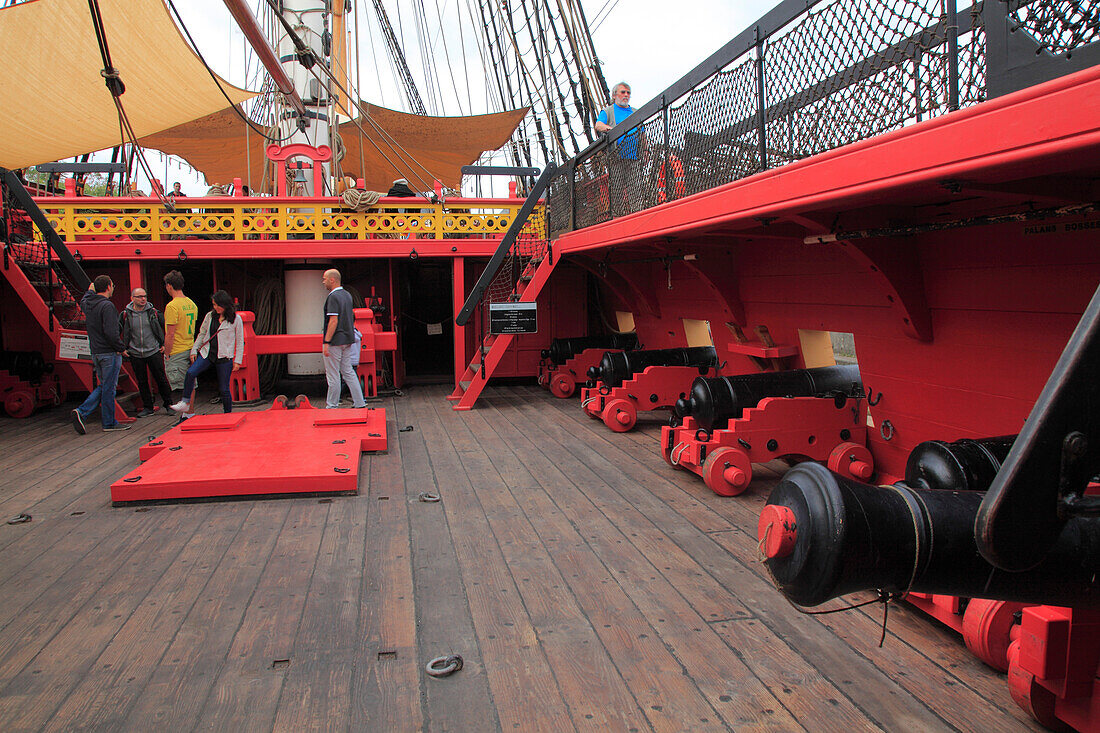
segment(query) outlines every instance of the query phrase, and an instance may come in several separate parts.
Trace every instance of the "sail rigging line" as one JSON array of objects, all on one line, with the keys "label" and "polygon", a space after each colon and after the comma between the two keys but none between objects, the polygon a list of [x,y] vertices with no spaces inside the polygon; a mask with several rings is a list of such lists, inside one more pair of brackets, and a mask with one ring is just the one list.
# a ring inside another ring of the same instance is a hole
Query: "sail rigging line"
[{"label": "sail rigging line", "polygon": [[[368,115],[363,115],[360,107],[358,116],[353,115],[349,109],[340,104],[348,114],[351,121],[375,148],[397,172],[405,172],[404,167],[411,163],[419,167],[431,177],[425,181],[421,176],[406,173],[406,175],[427,184],[430,189],[436,179],[433,173],[417,161],[395,140]],[[406,159],[403,166],[394,163],[363,128],[360,122],[361,119],[367,119],[383,136],[383,141],[399,157],[402,152]],[[322,82],[315,69],[319,66],[332,80],[337,87],[349,100],[353,98],[350,92],[343,88],[342,84],[332,76],[331,72],[325,64],[315,65],[307,69],[318,81]],[[431,200],[422,192],[417,192],[427,200]]]},{"label": "sail rigging line", "polygon": [[167,0],[168,5],[191,47],[206,70],[222,95],[229,103],[231,109],[255,132],[269,142],[277,144],[284,142],[290,138],[293,133],[279,137],[269,135],[258,127],[231,99],[222,86],[217,75],[206,61],[174,4],[174,0]]},{"label": "sail rigging line", "polygon": [[[502,101],[503,106],[514,106],[516,101],[516,92],[512,90],[511,76],[508,69],[506,56],[498,50],[504,46],[496,16],[493,12],[489,12],[488,21],[485,20],[485,4],[479,1],[479,10],[483,19],[483,26],[488,33],[491,21],[492,29],[492,39],[486,38],[486,47],[497,78],[498,88]],[[514,162],[518,165],[525,163],[529,166],[533,165],[529,140],[526,127],[513,142],[512,149]],[[503,84],[501,84],[501,75],[499,71],[503,71]],[[508,100],[505,99],[505,90],[507,90]],[[526,157],[521,159],[521,153]]]},{"label": "sail rigging line", "polygon": [[[298,59],[307,72],[315,78],[323,87],[328,85],[319,75],[316,69],[322,69],[329,79],[329,83],[334,84],[346,97],[349,101],[353,98],[351,94],[335,77],[326,64],[322,63],[318,64],[314,53],[301,39],[285,18],[279,17],[286,33],[296,48]],[[425,167],[417,161],[384,130],[371,119],[371,124],[375,126],[384,137],[389,138],[387,145],[396,153],[399,149],[410,162],[418,166],[432,178],[426,183],[430,184],[434,182],[435,176]],[[363,129],[359,121],[353,117],[346,106],[345,111],[352,117],[352,121],[390,164],[397,171],[402,171],[402,166],[395,165],[385,153]],[[412,177],[425,182],[418,174]],[[274,0],[266,0],[273,6]]]},{"label": "sail rigging line", "polygon": [[132,153],[136,153],[140,165],[146,174],[153,192],[169,211],[175,212],[175,204],[164,195],[163,186],[158,187],[152,184],[156,179],[140,145],[120,98],[125,91],[125,86],[121,79],[119,72],[113,65],[98,0],[88,0],[90,11],[103,65],[101,72],[116,109],[124,141],[129,138]]},{"label": "sail rigging line", "polygon": [[[379,126],[371,119],[369,115],[361,115],[362,110],[359,108],[360,117],[355,117],[350,110],[342,104],[339,104],[349,116],[350,120],[366,138],[394,169],[399,172],[404,172],[403,166],[395,164],[378,145],[362,126],[359,119],[365,118],[386,137],[389,137],[385,130]],[[420,164],[391,137],[392,143],[387,143],[392,152],[398,152],[398,149],[405,154],[409,161],[417,165],[426,172],[429,176],[433,176],[432,181],[434,181],[434,175],[426,168]],[[345,90],[339,82],[334,80],[337,86],[349,100],[352,98],[351,93]],[[323,82],[314,70],[315,66],[307,70],[320,82]],[[324,64],[319,66],[331,77],[331,73]],[[419,176],[412,176],[423,183],[426,182]],[[405,173],[407,176],[412,174]],[[396,143],[396,149],[393,147]]]},{"label": "sail rigging line", "polygon": [[[462,62],[461,66],[464,75],[467,99],[467,104],[470,114],[473,114],[473,104],[469,81],[469,73],[466,58],[465,35],[461,23],[459,23],[459,32],[461,55]],[[442,32],[443,23],[441,11],[437,3],[436,7],[438,20],[440,24],[440,31],[444,43],[445,53],[447,53],[448,68],[455,88],[456,98],[460,99],[460,95],[457,88],[457,82],[454,78],[453,67],[450,60],[446,42],[446,34]],[[455,5],[457,17],[461,18],[461,9],[457,0]],[[461,102],[459,102],[460,106],[460,112],[462,112]]]},{"label": "sail rigging line", "polygon": [[[457,86],[457,81],[454,74],[454,68],[450,58],[448,45],[446,39],[446,35],[443,31],[443,25],[442,12],[438,2],[435,6],[439,28],[439,32],[438,37],[442,40],[447,68],[455,94],[456,101],[461,115],[466,115],[461,102],[461,95]],[[460,25],[459,33],[463,51],[462,64],[463,69],[465,70],[464,44],[463,33]],[[471,115],[473,112],[472,100],[469,99],[468,76],[468,71],[466,74],[467,86],[468,106]]]},{"label": "sail rigging line", "polygon": [[577,62],[582,93],[579,101],[582,108],[581,118],[585,134],[591,138],[593,134],[592,126],[595,120],[596,110],[602,99],[606,98],[606,94],[598,94],[593,82],[586,70],[593,65],[593,59],[589,58],[588,52],[591,48],[591,44],[583,44],[579,43],[580,34],[577,27],[577,20],[573,13],[576,5],[576,0],[569,0],[563,5],[562,0],[557,0],[559,14],[562,19],[564,31],[572,53]]},{"label": "sail rigging line", "polygon": [[[524,61],[515,32],[512,16],[509,12],[506,16],[507,24],[508,38],[516,55],[517,73],[522,69],[520,79],[527,94],[528,99],[534,108],[535,95],[532,91],[530,80],[532,75]],[[538,135],[538,141],[542,148],[545,157],[548,161],[554,158],[546,142],[546,138],[541,119],[535,114],[535,122]],[[553,139],[562,155],[568,157],[563,143],[557,133],[556,129],[551,128]],[[549,114],[552,109],[547,99],[540,92],[539,97],[542,102],[544,111]]]}]

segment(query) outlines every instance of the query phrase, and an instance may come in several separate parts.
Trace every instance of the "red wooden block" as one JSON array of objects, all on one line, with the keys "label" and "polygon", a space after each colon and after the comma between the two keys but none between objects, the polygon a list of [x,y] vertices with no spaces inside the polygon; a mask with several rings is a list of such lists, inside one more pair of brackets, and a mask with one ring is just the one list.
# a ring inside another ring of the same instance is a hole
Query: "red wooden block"
[{"label": "red wooden block", "polygon": [[360,452],[386,450],[386,411],[374,408],[322,410],[301,407],[293,410],[281,409],[196,416],[175,427],[144,446],[138,451],[143,464],[110,485],[112,502],[293,493],[353,492],[357,491]]}]

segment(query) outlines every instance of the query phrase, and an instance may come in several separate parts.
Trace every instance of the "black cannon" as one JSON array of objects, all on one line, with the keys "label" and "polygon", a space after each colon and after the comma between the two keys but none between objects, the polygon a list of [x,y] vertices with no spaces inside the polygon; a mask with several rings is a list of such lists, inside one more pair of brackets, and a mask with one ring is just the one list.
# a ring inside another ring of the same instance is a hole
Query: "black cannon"
[{"label": "black cannon", "polygon": [[46,362],[42,354],[35,351],[8,351],[0,354],[0,368],[28,382],[36,383],[45,375],[53,372],[53,364]]},{"label": "black cannon", "polygon": [[561,365],[586,349],[597,348],[619,350],[632,350],[638,347],[638,339],[636,333],[630,332],[604,335],[553,339],[548,349],[541,350],[540,358],[547,359],[554,364]]},{"label": "black cannon", "polygon": [[717,354],[713,346],[701,347],[615,352],[607,352],[601,360],[600,365],[589,369],[587,375],[589,379],[598,381],[610,388],[619,387],[626,380],[652,366],[669,366],[696,367],[704,371],[718,366]]},{"label": "black cannon", "polygon": [[857,365],[847,365],[721,377],[702,377],[695,379],[688,397],[676,401],[674,413],[679,419],[691,414],[699,428],[710,431],[732,419],[740,418],[744,409],[754,407],[767,397],[809,397],[835,394],[856,397],[862,394],[862,383]]},{"label": "black cannon", "polygon": [[915,489],[965,491],[987,491],[1016,439],[1015,435],[980,439],[963,439],[950,443],[939,441],[927,441],[915,446],[907,459],[904,482],[908,486]]},{"label": "black cannon", "polygon": [[1006,572],[995,568],[979,553],[973,528],[985,492],[911,488],[903,483],[888,487],[871,486],[836,474],[818,464],[806,463],[789,470],[771,494],[759,522],[759,533],[769,569],[781,591],[792,601],[803,606],[815,606],[851,592],[876,589],[894,593],[915,592],[1094,608],[1100,608],[1100,587],[1094,580],[1100,557],[1100,519],[1076,517],[1068,520],[1049,553],[1039,565],[1022,572]]}]

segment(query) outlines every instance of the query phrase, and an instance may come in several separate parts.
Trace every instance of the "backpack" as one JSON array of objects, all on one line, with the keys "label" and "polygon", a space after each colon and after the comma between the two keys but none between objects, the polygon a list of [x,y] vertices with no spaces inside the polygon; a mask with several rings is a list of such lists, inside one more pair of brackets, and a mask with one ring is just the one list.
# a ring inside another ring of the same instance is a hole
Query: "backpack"
[{"label": "backpack", "polygon": [[353,328],[353,341],[351,345],[352,350],[351,363],[353,367],[359,365],[362,348],[362,334],[358,328]]}]

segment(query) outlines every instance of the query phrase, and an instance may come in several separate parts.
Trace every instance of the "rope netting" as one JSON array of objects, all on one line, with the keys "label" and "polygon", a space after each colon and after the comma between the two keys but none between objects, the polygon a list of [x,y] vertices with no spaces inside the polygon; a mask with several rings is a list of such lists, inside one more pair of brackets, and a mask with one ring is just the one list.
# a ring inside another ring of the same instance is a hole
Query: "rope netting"
[{"label": "rope netting", "polygon": [[1053,54],[1071,53],[1076,49],[1098,40],[1100,36],[1100,4],[1081,0],[1048,0],[1044,2],[1031,3],[1009,2],[1009,19],[1013,31],[1025,30],[1042,46]]},{"label": "rope netting", "polygon": [[0,211],[4,212],[0,227],[3,232],[3,245],[7,256],[17,264],[64,328],[82,329],[85,324],[85,318],[79,306],[79,298],[84,294],[66,270],[56,259],[51,257],[49,245],[44,234],[40,232],[37,239],[34,235],[36,226],[5,185],[0,184],[3,191],[3,199]]},{"label": "rope netting", "polygon": [[[986,100],[986,38],[982,3],[948,13],[949,0],[838,0],[818,4],[742,53],[678,100],[671,100],[623,136],[562,168],[564,177],[551,186],[549,216],[554,234],[589,226],[699,192],[967,106]],[[1042,0],[1026,3],[1012,0],[1008,21],[1036,36],[1049,50],[1068,50],[1093,42],[1100,31],[1097,3]]]},{"label": "rope netting", "polygon": [[518,300],[517,285],[522,281],[530,280],[537,266],[548,253],[549,238],[546,208],[540,205],[532,211],[493,279],[486,290],[481,301],[483,331],[487,331],[489,304]]}]

